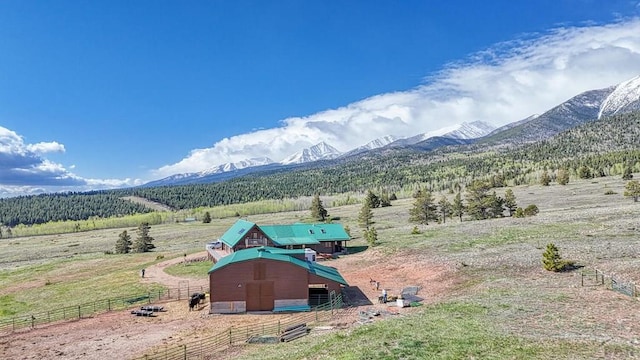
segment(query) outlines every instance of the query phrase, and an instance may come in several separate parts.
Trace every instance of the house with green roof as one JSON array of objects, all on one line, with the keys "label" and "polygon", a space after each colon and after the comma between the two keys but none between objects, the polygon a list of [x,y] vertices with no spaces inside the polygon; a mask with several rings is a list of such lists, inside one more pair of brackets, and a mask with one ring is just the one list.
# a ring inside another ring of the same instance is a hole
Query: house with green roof
[{"label": "house with green roof", "polygon": [[350,238],[342,225],[335,223],[322,223],[314,224],[298,223],[287,225],[260,225],[240,218],[221,236],[218,242],[220,250],[227,253],[232,253],[239,250],[255,247],[265,246],[288,249],[300,249],[309,248],[319,253],[330,254],[347,252],[346,243]]},{"label": "house with green roof", "polygon": [[304,260],[304,249],[286,249],[267,246],[258,246],[238,250],[222,258],[209,269],[211,313],[241,313],[255,311],[308,311],[314,305],[328,301],[331,294],[340,294],[342,286],[348,286],[347,282],[335,268]]}]

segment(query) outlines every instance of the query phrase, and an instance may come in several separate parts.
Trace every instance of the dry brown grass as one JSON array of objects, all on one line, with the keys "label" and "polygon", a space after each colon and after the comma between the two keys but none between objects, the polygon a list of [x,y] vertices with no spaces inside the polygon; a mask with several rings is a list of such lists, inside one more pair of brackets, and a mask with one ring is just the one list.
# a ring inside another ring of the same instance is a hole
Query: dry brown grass
[{"label": "dry brown grass", "polygon": [[[580,272],[550,273],[542,269],[541,256],[547,242],[553,242],[559,247],[562,256],[590,269],[596,268],[630,281],[640,282],[640,205],[622,197],[625,182],[611,177],[565,185],[513,187],[519,205],[536,204],[541,211],[537,216],[520,219],[508,218],[480,221],[449,220],[445,223],[420,227],[422,234],[412,236],[407,214],[413,199],[399,199],[391,207],[374,210],[374,225],[378,231],[380,246],[367,249],[356,221],[360,204],[327,209],[331,215],[350,227],[353,239],[350,245],[362,251],[327,263],[338,268],[351,285],[359,287],[368,298],[375,299],[379,293],[369,287],[369,278],[375,278],[394,292],[408,285],[421,285],[426,304],[453,302],[469,303],[486,308],[486,324],[497,333],[530,340],[536,344],[551,341],[574,345],[584,343],[588,355],[580,358],[602,358],[607,356],[588,350],[599,345],[623,346],[622,353],[628,358],[640,358],[640,303],[633,298],[610,291],[601,286],[580,287]],[[120,256],[103,254],[111,248],[122,229],[96,231],[85,233],[12,239],[0,241],[0,294],[19,296],[26,288],[35,289],[43,286],[42,279],[49,277],[70,284],[84,284],[93,272],[104,270],[105,274],[131,284],[139,282],[137,274],[139,268],[156,262],[155,256],[161,254],[167,259],[202,250],[205,243],[220,236],[236,219],[231,218],[205,223],[153,225],[150,235],[156,239],[157,251],[151,254]],[[170,343],[189,337],[188,332],[217,327],[216,317],[203,316],[196,329],[189,325],[189,317],[176,312],[168,326],[148,326],[145,331],[155,333],[159,341]],[[263,224],[289,223],[306,220],[308,211],[250,216],[248,220]],[[135,340],[128,327],[128,317],[124,316],[116,322],[100,321],[106,328],[100,335],[121,331]],[[335,323],[354,325],[352,317]],[[112,338],[115,343],[130,344],[122,338]],[[22,345],[28,350],[36,349],[36,343]],[[117,350],[102,343],[102,349]],[[608,189],[618,194],[604,195]],[[72,337],[76,325],[69,328]],[[136,229],[126,229],[134,235]],[[120,352],[124,357],[132,352]]]}]

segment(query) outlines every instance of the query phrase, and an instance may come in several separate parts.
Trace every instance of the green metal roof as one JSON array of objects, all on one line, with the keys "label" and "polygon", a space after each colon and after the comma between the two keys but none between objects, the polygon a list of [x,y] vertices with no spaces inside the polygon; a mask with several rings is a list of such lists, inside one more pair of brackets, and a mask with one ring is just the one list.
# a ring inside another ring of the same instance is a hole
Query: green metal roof
[{"label": "green metal roof", "polygon": [[255,223],[240,219],[239,219],[224,233],[220,239],[221,241],[230,247],[234,246],[246,235],[248,231],[256,225]]},{"label": "green metal roof", "polygon": [[296,245],[312,245],[319,244],[324,241],[347,241],[351,239],[341,224],[328,224],[324,223],[312,224],[299,223],[287,225],[265,225],[261,226],[249,221],[238,219],[222,236],[220,240],[228,246],[233,247],[237,245],[245,236],[249,230],[256,226],[263,231],[266,236],[279,246]]},{"label": "green metal roof", "polygon": [[[271,239],[275,242],[282,245],[290,245],[281,243],[283,241],[292,241],[286,239],[301,239],[296,244],[317,244],[323,241],[346,241],[351,239],[341,224],[324,224],[326,223],[312,224],[297,223],[290,225],[271,225],[259,226],[262,231]],[[304,241],[315,241],[305,243]]]},{"label": "green metal roof", "polygon": [[[323,278],[348,286],[346,281],[335,268],[323,265],[313,262],[304,261],[296,258],[288,254],[285,250],[271,247],[254,247],[256,248],[243,249],[221,258],[208,272],[210,274],[230,264],[258,259],[267,259],[277,261],[288,262],[304,268],[309,272]],[[294,250],[291,254],[298,253]]]}]

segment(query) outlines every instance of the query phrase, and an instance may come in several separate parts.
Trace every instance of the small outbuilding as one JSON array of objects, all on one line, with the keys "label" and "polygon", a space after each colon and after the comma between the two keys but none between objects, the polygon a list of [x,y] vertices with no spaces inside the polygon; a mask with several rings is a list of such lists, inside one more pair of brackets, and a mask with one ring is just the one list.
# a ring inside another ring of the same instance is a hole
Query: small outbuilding
[{"label": "small outbuilding", "polygon": [[209,270],[211,313],[241,313],[253,311],[307,311],[314,305],[328,301],[331,293],[340,294],[342,286],[349,285],[335,268],[305,260],[305,249],[293,250],[262,246],[240,250],[223,257]]}]

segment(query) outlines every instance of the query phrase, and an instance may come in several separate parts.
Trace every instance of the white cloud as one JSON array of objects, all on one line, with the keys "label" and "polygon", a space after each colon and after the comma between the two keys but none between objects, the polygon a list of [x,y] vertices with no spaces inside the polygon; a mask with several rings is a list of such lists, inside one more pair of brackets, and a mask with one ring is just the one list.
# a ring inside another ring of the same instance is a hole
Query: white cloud
[{"label": "white cloud", "polygon": [[198,172],[226,162],[232,162],[254,157],[266,156],[278,161],[302,148],[324,141],[343,151],[352,149],[384,135],[408,136],[434,131],[452,124],[480,120],[499,126],[543,112],[584,91],[611,86],[640,74],[640,19],[632,19],[607,25],[559,28],[544,34],[503,43],[471,56],[465,61],[448,65],[440,72],[425,78],[425,83],[407,91],[379,95],[336,109],[325,111],[305,117],[296,117],[283,120],[277,128],[259,130],[221,140],[210,148],[194,150],[181,161],[157,169],[153,176],[162,177],[178,173]]},{"label": "white cloud", "polygon": [[42,154],[54,152],[65,152],[65,146],[56,142],[42,142],[35,144],[28,144],[25,149],[35,153]]},{"label": "white cloud", "polygon": [[65,146],[56,142],[44,142],[33,144],[26,144],[21,136],[14,131],[0,126],[0,197],[35,194],[46,192],[75,191],[83,191],[141,185],[143,181],[136,179],[86,179],[73,174],[62,165],[42,157],[43,154],[54,152],[65,152]]}]

